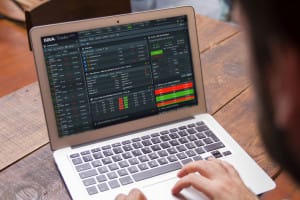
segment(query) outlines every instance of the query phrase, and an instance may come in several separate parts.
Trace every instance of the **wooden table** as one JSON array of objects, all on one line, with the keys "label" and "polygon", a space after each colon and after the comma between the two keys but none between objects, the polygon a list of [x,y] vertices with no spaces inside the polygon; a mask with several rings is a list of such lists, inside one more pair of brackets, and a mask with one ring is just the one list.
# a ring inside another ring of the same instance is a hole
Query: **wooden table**
[{"label": "wooden table", "polygon": [[[256,119],[255,100],[252,85],[249,79],[247,69],[247,53],[245,48],[245,44],[241,30],[237,26],[215,21],[201,16],[197,16],[197,22],[206,95],[208,106],[208,110],[238,142],[257,162],[270,176],[274,178],[280,173],[280,169],[269,159],[261,143],[257,128]],[[20,199],[34,199],[33,196],[41,196],[36,199],[70,199],[62,180],[55,166],[49,144],[47,144],[0,172],[0,199],[12,199],[16,196]],[[34,64],[32,55],[28,49],[27,38],[26,33],[24,28],[0,19],[0,97],[37,80],[36,78]]]}]

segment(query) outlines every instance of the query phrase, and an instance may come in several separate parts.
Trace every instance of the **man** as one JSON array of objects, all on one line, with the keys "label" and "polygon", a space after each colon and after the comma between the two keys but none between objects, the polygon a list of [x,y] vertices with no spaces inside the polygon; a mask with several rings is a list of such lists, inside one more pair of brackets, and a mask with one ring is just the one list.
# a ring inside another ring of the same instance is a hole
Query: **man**
[{"label": "man", "polygon": [[[253,79],[257,93],[260,108],[259,123],[263,140],[270,155],[299,183],[300,181],[300,118],[300,31],[298,19],[300,5],[299,1],[292,1],[284,2],[280,0],[236,0],[235,4],[240,11],[239,21],[246,29],[252,59],[251,68]],[[216,160],[210,160],[191,163],[182,168],[178,174],[179,180],[173,188],[172,193],[177,196],[182,189],[191,186],[207,195],[210,198],[216,200],[241,200],[239,199],[253,200],[257,198],[242,182],[234,168],[224,161]],[[129,199],[132,200],[144,200],[147,198],[138,190],[132,190],[128,196],[120,194],[116,199],[121,200]]]}]

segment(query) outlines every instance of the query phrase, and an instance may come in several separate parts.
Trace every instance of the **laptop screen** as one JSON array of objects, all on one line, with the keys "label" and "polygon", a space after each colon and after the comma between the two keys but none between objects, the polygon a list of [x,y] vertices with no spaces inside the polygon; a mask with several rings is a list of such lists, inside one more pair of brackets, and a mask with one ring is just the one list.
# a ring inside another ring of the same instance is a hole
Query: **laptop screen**
[{"label": "laptop screen", "polygon": [[194,78],[187,21],[187,15],[169,18],[87,30],[63,34],[46,36],[42,38],[43,49],[56,119],[57,126],[60,137],[74,134],[140,118],[188,106],[197,105],[197,97]]}]

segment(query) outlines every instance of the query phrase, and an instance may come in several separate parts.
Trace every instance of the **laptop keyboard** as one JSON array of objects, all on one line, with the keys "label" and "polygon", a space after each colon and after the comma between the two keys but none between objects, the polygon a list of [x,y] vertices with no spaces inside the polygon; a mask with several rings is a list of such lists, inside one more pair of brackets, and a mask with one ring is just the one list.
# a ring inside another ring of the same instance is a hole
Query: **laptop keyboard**
[{"label": "laptop keyboard", "polygon": [[[89,195],[93,195],[98,193],[103,192],[146,179],[180,169],[186,164],[190,162],[205,159],[211,156],[218,158],[230,155],[230,151],[221,152],[220,149],[223,149],[225,146],[213,132],[202,122],[198,122],[148,135],[130,140],[126,140],[119,143],[112,144],[70,155],[71,160],[83,183]],[[206,156],[208,151],[210,156],[202,157],[205,153]]]}]

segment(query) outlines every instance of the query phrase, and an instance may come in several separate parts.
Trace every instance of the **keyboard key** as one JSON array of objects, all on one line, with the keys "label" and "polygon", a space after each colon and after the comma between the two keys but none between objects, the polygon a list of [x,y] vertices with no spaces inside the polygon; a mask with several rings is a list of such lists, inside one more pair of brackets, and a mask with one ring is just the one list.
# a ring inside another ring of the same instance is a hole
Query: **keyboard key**
[{"label": "keyboard key", "polygon": [[160,146],[164,149],[171,147],[170,146],[168,142],[163,142],[165,143],[161,143]]},{"label": "keyboard key", "polygon": [[138,168],[136,166],[132,166],[128,168],[128,171],[132,174],[138,172]]},{"label": "keyboard key", "polygon": [[97,152],[93,154],[94,159],[98,159],[103,158],[103,154],[101,152]]},{"label": "keyboard key", "polygon": [[108,165],[108,168],[111,170],[109,171],[113,171],[119,169],[119,166],[115,163]]},{"label": "keyboard key", "polygon": [[121,146],[121,143],[117,142],[119,143],[116,143],[112,144],[112,147],[116,147]]},{"label": "keyboard key", "polygon": [[144,155],[137,158],[142,162],[146,162],[149,161],[149,157],[148,159],[147,156]]},{"label": "keyboard key", "polygon": [[100,192],[104,192],[108,190],[109,190],[109,188],[107,184],[106,183],[102,183],[98,185],[98,188]]},{"label": "keyboard key", "polygon": [[188,159],[185,159],[180,162],[184,163],[182,164],[185,165],[193,161],[191,158],[186,158]]},{"label": "keyboard key", "polygon": [[138,167],[141,171],[149,169],[148,168],[148,166],[144,163],[142,163],[138,165]]},{"label": "keyboard key", "polygon": [[98,167],[102,166],[101,162],[98,160],[96,160],[92,162],[92,166],[96,168],[97,167]]},{"label": "keyboard key", "polygon": [[170,156],[167,157],[167,158],[169,162],[174,162],[178,160],[176,156],[172,155]]},{"label": "keyboard key", "polygon": [[168,154],[166,150],[162,150],[158,152],[158,155],[161,157],[168,156]]},{"label": "keyboard key", "polygon": [[121,168],[124,168],[129,166],[128,162],[125,160],[123,161],[122,161],[118,163]]},{"label": "keyboard key", "polygon": [[185,152],[188,157],[192,157],[196,155],[196,154],[193,150],[189,150]]},{"label": "keyboard key", "polygon": [[76,158],[72,159],[73,164],[76,165],[81,164],[83,162],[81,158],[79,157],[80,158]]},{"label": "keyboard key", "polygon": [[128,160],[131,165],[135,165],[139,163],[140,162],[136,159],[138,158],[133,158]]},{"label": "keyboard key", "polygon": [[112,189],[120,187],[120,185],[118,181],[117,180],[113,180],[108,182],[109,185]]},{"label": "keyboard key", "polygon": [[187,132],[190,134],[195,134],[197,132],[192,128],[188,129],[187,128]]},{"label": "keyboard key", "polygon": [[193,141],[197,140],[196,136],[192,135],[190,135],[186,137],[191,141]]},{"label": "keyboard key", "polygon": [[159,135],[159,133],[155,133],[151,134],[151,137],[158,137]]},{"label": "keyboard key", "polygon": [[137,142],[142,140],[139,138],[135,138],[131,140],[133,141],[131,142]]},{"label": "keyboard key", "polygon": [[90,151],[93,153],[100,152],[102,150],[99,148],[95,148]]},{"label": "keyboard key", "polygon": [[160,165],[164,165],[168,163],[169,162],[165,159],[167,158],[161,157],[163,158],[160,158],[157,160]]},{"label": "keyboard key", "polygon": [[158,166],[157,162],[154,160],[150,161],[149,160],[148,165],[151,167],[149,168],[153,168],[157,166]]},{"label": "keyboard key", "polygon": [[188,143],[184,145],[189,149],[191,149],[195,148],[195,145],[193,143]]},{"label": "keyboard key", "polygon": [[112,160],[115,162],[121,161],[122,159],[123,158],[119,155],[114,155],[113,157],[112,155]]},{"label": "keyboard key", "polygon": [[179,138],[178,134],[174,133],[170,133],[172,134],[169,134],[170,138],[173,139]]},{"label": "keyboard key", "polygon": [[205,131],[205,135],[206,133],[207,137],[211,137],[212,138],[214,142],[219,142],[220,141],[218,137],[211,131]]},{"label": "keyboard key", "polygon": [[201,126],[204,125],[204,122],[201,121],[196,123],[197,126]]},{"label": "keyboard key", "polygon": [[139,142],[134,143],[132,144],[135,149],[138,149],[143,147],[143,145]]},{"label": "keyboard key", "polygon": [[169,141],[170,139],[171,138],[167,135],[164,135],[160,136],[160,139],[163,141]]},{"label": "keyboard key", "polygon": [[111,173],[107,173],[107,177],[110,179],[114,179],[118,178],[118,176],[116,172],[109,172]]},{"label": "keyboard key", "polygon": [[87,150],[80,153],[82,155],[87,155],[91,153],[89,152],[91,151]]},{"label": "keyboard key", "polygon": [[151,146],[151,148],[153,151],[157,151],[161,150],[161,147],[158,145],[155,145]]},{"label": "keyboard key", "polygon": [[131,176],[126,176],[119,179],[119,180],[122,185],[127,185],[134,182],[133,181],[130,177]]},{"label": "keyboard key", "polygon": [[197,139],[202,139],[207,137],[202,133],[198,133],[195,135],[199,138]]},{"label": "keyboard key", "polygon": [[177,132],[179,130],[177,128],[174,128],[169,130],[171,133]]},{"label": "keyboard key", "polygon": [[146,148],[142,148],[142,152],[145,154],[151,153],[153,151],[148,147],[144,147]]},{"label": "keyboard key", "polygon": [[113,152],[116,154],[124,153],[123,152],[123,151],[121,147],[115,147],[117,148],[113,148]]},{"label": "keyboard key", "polygon": [[182,137],[187,136],[188,135],[186,131],[179,131],[178,134]]},{"label": "keyboard key", "polygon": [[113,154],[112,150],[108,149],[106,150],[104,150],[103,153],[106,157],[108,157],[112,155],[113,155]]},{"label": "keyboard key", "polygon": [[207,144],[210,144],[214,142],[209,138],[206,138],[202,140]]},{"label": "keyboard key", "polygon": [[126,152],[122,154],[122,156],[125,160],[126,159],[132,158],[132,156],[130,152]]},{"label": "keyboard key", "polygon": [[205,153],[204,149],[201,147],[197,148],[195,150],[198,154],[202,154]]},{"label": "keyboard key", "polygon": [[195,145],[198,147],[200,147],[204,145],[204,143],[200,140],[196,141],[194,141]]},{"label": "keyboard key", "polygon": [[173,171],[180,169],[181,169],[182,165],[178,162],[174,162],[166,165],[160,166],[156,168],[141,172],[133,174],[132,176],[135,181],[139,181],[153,177]]},{"label": "keyboard key", "polygon": [[72,154],[71,153],[70,158],[76,158],[80,156],[80,154],[78,153],[74,153],[76,154]]},{"label": "keyboard key", "polygon": [[142,155],[142,152],[139,150],[133,150],[132,153],[134,156],[138,156]]},{"label": "keyboard key", "polygon": [[192,128],[197,126],[193,123],[186,126],[189,128]]},{"label": "keyboard key", "polygon": [[203,158],[201,156],[197,155],[198,156],[194,156],[193,159],[194,161],[203,160]]},{"label": "keyboard key", "polygon": [[173,147],[169,148],[166,150],[171,154],[176,154],[177,152],[177,150]]},{"label": "keyboard key", "polygon": [[107,181],[107,179],[105,175],[100,175],[96,177],[97,181],[100,183]]},{"label": "keyboard key", "polygon": [[188,143],[189,141],[185,138],[180,138],[178,139],[181,144]]},{"label": "keyboard key", "polygon": [[199,126],[195,128],[198,132],[202,132],[208,130],[209,130],[207,126],[205,125],[201,125],[203,126]]},{"label": "keyboard key", "polygon": [[126,169],[121,169],[117,171],[120,177],[128,175],[128,171],[127,173]]},{"label": "keyboard key", "polygon": [[185,159],[186,158],[188,157],[183,153],[179,153],[175,155],[181,160]]},{"label": "keyboard key", "polygon": [[179,145],[179,142],[176,140],[172,140],[169,142],[172,146],[176,146]]},{"label": "keyboard key", "polygon": [[161,142],[160,138],[156,137],[152,138],[151,139],[152,143],[155,144],[161,143]]},{"label": "keyboard key", "polygon": [[223,143],[221,142],[217,142],[219,143],[214,143],[206,146],[204,147],[206,151],[211,151],[219,149],[225,147]]},{"label": "keyboard key", "polygon": [[93,195],[98,193],[98,191],[96,187],[94,186],[86,188],[89,195]]},{"label": "keyboard key", "polygon": [[124,145],[126,145],[131,143],[131,141],[130,140],[126,140],[121,143]]},{"label": "keyboard key", "polygon": [[185,126],[181,126],[177,128],[180,130],[184,130],[188,128]]},{"label": "keyboard key", "polygon": [[108,172],[108,170],[106,166],[102,166],[104,167],[99,167],[98,169],[99,173],[103,174],[107,172]]},{"label": "keyboard key", "polygon": [[158,157],[156,153],[151,153],[149,154],[148,155],[151,160],[153,160],[158,158]]},{"label": "keyboard key", "polygon": [[226,151],[222,153],[224,154],[222,155],[227,156],[233,154],[229,151]]},{"label": "keyboard key", "polygon": [[149,135],[146,135],[141,137],[143,139],[141,140],[146,140],[150,138],[150,136]]},{"label": "keyboard key", "polygon": [[169,134],[169,131],[166,130],[159,133],[162,135],[164,135]]},{"label": "keyboard key", "polygon": [[107,165],[108,164],[112,163],[112,161],[110,157],[106,157],[108,158],[103,158],[102,160],[103,164]]},{"label": "keyboard key", "polygon": [[123,147],[124,151],[129,151],[133,150],[132,146],[130,145],[126,145],[124,146]]},{"label": "keyboard key", "polygon": [[86,155],[81,158],[86,162],[92,161],[93,159],[91,155]]},{"label": "keyboard key", "polygon": [[214,151],[210,153],[216,158],[218,158],[223,157],[221,153],[218,151]]},{"label": "keyboard key", "polygon": [[97,169],[92,169],[87,171],[81,172],[79,174],[80,178],[83,179],[98,175],[97,171],[95,170]]},{"label": "keyboard key", "polygon": [[143,140],[142,143],[144,146],[151,146],[152,144],[150,140]]},{"label": "keyboard key", "polygon": [[92,185],[96,184],[96,180],[93,178],[90,178],[83,180],[83,183],[86,187]]},{"label": "keyboard key", "polygon": [[109,145],[105,145],[107,146],[104,146],[100,149],[105,150],[110,149],[112,147]]},{"label": "keyboard key", "polygon": [[176,146],[176,149],[180,152],[186,151],[187,150],[185,146],[183,145],[178,145],[180,146]]},{"label": "keyboard key", "polygon": [[91,167],[89,163],[83,163],[85,164],[77,165],[76,168],[77,172],[85,171],[86,170],[91,169]]}]

